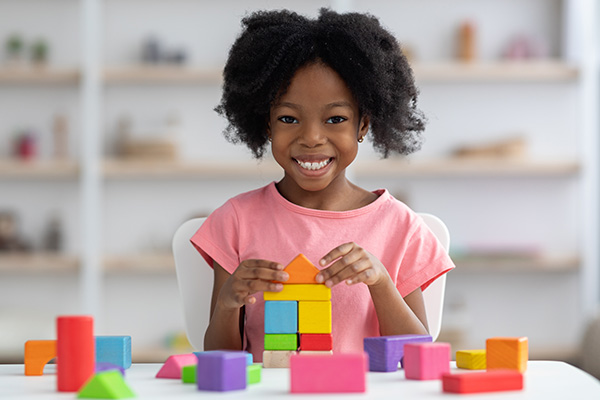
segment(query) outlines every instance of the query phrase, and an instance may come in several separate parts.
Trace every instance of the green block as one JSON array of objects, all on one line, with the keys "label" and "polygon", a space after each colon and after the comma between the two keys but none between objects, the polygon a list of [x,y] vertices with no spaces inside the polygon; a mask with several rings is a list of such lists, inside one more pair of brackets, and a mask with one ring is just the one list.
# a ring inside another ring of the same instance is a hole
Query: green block
[{"label": "green block", "polygon": [[298,349],[298,338],[297,334],[265,334],[264,343],[264,350],[275,350],[294,351]]},{"label": "green block", "polygon": [[197,364],[183,366],[181,375],[183,384],[184,383],[196,383],[196,370]]},{"label": "green block", "polygon": [[248,385],[258,383],[262,380],[261,379],[262,364],[258,363],[254,363],[256,364],[251,364],[247,366],[247,383]]},{"label": "green block", "polygon": [[131,390],[124,380],[120,371],[112,370],[95,374],[81,389],[78,394],[77,398],[100,399],[123,399],[136,397],[135,393]]}]

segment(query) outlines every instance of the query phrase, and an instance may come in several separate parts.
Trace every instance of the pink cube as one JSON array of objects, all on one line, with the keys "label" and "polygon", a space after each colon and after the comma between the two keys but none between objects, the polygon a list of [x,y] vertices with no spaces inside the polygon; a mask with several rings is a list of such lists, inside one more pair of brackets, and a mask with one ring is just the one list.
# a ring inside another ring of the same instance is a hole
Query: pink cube
[{"label": "pink cube", "polygon": [[368,357],[365,352],[352,354],[312,355],[292,355],[290,359],[291,387],[291,393],[333,393],[366,392],[366,375],[368,368]]},{"label": "pink cube", "polygon": [[405,376],[407,379],[422,380],[432,380],[441,379],[442,375],[450,371],[450,345],[447,343],[411,343],[404,346],[404,362]]}]

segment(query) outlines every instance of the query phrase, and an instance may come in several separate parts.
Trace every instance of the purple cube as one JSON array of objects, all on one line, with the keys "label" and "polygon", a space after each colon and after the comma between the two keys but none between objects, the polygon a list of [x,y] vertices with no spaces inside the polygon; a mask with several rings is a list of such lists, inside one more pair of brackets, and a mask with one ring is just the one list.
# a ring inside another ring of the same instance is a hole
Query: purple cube
[{"label": "purple cube", "polygon": [[198,390],[213,391],[228,391],[245,389],[247,384],[247,353],[242,351],[211,351],[209,352],[199,352],[193,353],[198,357],[197,372],[197,384]]},{"label": "purple cube", "polygon": [[407,343],[432,342],[432,337],[429,335],[397,335],[393,336],[385,336],[364,338],[364,351],[368,353],[369,357],[369,370],[377,372],[392,372],[398,370],[398,363],[402,360],[404,353],[404,345]]}]

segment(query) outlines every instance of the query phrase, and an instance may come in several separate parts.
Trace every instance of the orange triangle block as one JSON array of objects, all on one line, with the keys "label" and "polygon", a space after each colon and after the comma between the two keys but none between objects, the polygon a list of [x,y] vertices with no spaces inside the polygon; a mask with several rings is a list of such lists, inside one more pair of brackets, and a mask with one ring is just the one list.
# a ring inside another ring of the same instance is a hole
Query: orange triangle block
[{"label": "orange triangle block", "polygon": [[316,284],[315,277],[318,273],[319,269],[314,266],[303,254],[300,254],[292,260],[286,267],[284,271],[288,273],[290,277],[285,283],[288,284]]}]

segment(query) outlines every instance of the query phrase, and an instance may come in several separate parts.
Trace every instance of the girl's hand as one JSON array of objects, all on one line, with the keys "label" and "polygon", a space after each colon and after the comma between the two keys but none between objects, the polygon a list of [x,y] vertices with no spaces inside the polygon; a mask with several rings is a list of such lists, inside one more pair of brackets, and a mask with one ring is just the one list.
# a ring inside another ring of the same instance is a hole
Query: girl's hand
[{"label": "girl's hand", "polygon": [[283,289],[283,285],[272,281],[286,282],[289,278],[288,273],[283,272],[284,266],[277,263],[265,260],[252,259],[242,261],[234,273],[230,275],[223,285],[219,293],[218,301],[222,307],[230,309],[237,309],[241,307],[245,304],[252,304],[256,302],[256,298],[252,295],[257,292],[267,291],[278,292]]},{"label": "girl's hand", "polygon": [[319,284],[324,282],[326,286],[331,287],[343,281],[350,285],[362,282],[369,286],[375,286],[390,279],[387,271],[383,265],[377,258],[355,243],[352,242],[343,244],[332,250],[319,261],[320,265],[323,266],[333,262],[328,268],[322,270],[316,277],[316,280]]}]

